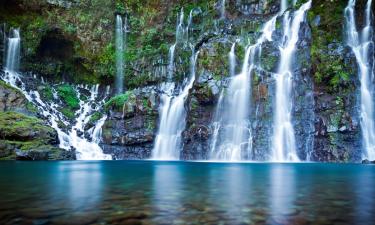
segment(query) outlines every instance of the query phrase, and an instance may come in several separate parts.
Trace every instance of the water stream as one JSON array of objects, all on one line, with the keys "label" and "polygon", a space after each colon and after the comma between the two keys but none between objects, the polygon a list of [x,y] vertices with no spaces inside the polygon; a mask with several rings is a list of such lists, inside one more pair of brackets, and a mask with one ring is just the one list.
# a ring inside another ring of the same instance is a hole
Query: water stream
[{"label": "water stream", "polygon": [[[116,18],[116,30],[115,34],[116,42],[116,81],[115,85],[116,89],[116,93],[119,94],[123,93],[124,73],[124,62],[125,38],[125,34],[126,24],[123,23],[123,19],[121,15],[117,15]],[[127,21],[126,18],[125,21]]]},{"label": "water stream", "polygon": [[[190,90],[193,86],[195,80],[196,74],[196,63],[199,52],[196,53],[192,51],[191,61],[190,78],[184,82],[185,86],[179,91],[178,95],[174,96],[172,92],[167,93],[162,96],[162,104],[160,110],[160,118],[159,129],[156,137],[155,144],[152,154],[152,159],[163,160],[178,160],[180,156],[182,133],[185,128],[186,124],[186,115],[185,102],[188,96]],[[174,85],[170,83],[166,87],[166,91],[170,91],[174,89]]]},{"label": "water stream", "polygon": [[358,73],[361,85],[360,90],[360,109],[363,149],[362,158],[364,159],[375,160],[375,126],[374,121],[375,117],[374,112],[374,62],[375,64],[374,55],[373,23],[373,19],[371,11],[372,0],[367,0],[366,8],[364,13],[365,17],[363,29],[359,31],[356,25],[355,12],[356,0],[349,0],[347,7],[345,9],[345,18],[347,30],[347,43],[354,53],[358,66]]},{"label": "water stream", "polygon": [[[289,161],[299,161],[296,149],[294,129],[292,119],[293,102],[292,98],[293,78],[293,72],[294,74],[292,63],[294,59],[298,40],[299,40],[299,32],[301,23],[305,21],[306,13],[311,7],[311,0],[304,4],[296,11],[291,15],[289,11],[284,13],[283,22],[283,37],[281,41],[281,45],[279,46],[280,52],[280,61],[278,70],[275,76],[276,84],[276,93],[273,131],[272,146],[272,161],[282,162]],[[286,0],[281,3],[287,5]]]},{"label": "water stream", "polygon": [[[101,138],[101,132],[106,116],[102,117],[87,133],[89,138],[85,138],[85,127],[89,122],[92,114],[100,109],[104,103],[104,100],[109,93],[108,87],[104,97],[99,97],[99,85],[95,85],[91,87],[85,86],[76,86],[75,90],[80,101],[79,108],[75,113],[75,121],[70,121],[58,110],[64,107],[59,97],[55,88],[51,87],[54,97],[53,101],[43,101],[38,90],[29,90],[25,82],[23,80],[27,78],[19,72],[21,41],[20,33],[18,29],[12,29],[8,41],[7,54],[4,75],[1,79],[22,92],[28,100],[34,104],[48,122],[49,125],[57,131],[59,142],[59,147],[68,150],[76,149],[77,160],[111,159],[110,155],[103,154],[102,150],[99,145]],[[83,101],[81,97],[81,91],[92,93],[87,100]],[[64,130],[61,128],[61,124],[69,128]],[[33,79],[36,80],[35,76]]]},{"label": "water stream", "polygon": [[[168,77],[168,82],[163,84],[161,88],[164,93],[161,97],[160,115],[159,122],[159,129],[155,141],[154,147],[152,151],[152,159],[161,160],[178,160],[180,156],[182,133],[186,125],[186,115],[185,102],[188,96],[190,90],[193,86],[196,77],[195,72],[196,62],[199,52],[194,52],[194,46],[189,41],[189,30],[192,24],[193,16],[195,12],[200,12],[200,10],[194,9],[190,11],[187,23],[185,21],[183,7],[177,19],[175,39],[175,43],[170,47],[169,52]],[[174,62],[176,47],[179,45],[184,48],[189,45],[192,51],[192,54],[190,60],[190,77],[183,82],[181,87],[172,81],[173,79],[175,67]]]},{"label": "water stream", "polygon": [[231,80],[226,91],[222,91],[219,100],[217,112],[213,123],[214,133],[211,142],[210,160],[231,161],[251,160],[252,142],[252,133],[249,119],[251,107],[251,74],[257,63],[256,57],[259,57],[259,53],[264,42],[272,40],[272,34],[276,27],[276,17],[272,17],[264,26],[261,35],[255,44],[249,45],[246,49],[245,57],[243,63],[241,73],[235,76],[235,44],[233,44],[229,55]]}]

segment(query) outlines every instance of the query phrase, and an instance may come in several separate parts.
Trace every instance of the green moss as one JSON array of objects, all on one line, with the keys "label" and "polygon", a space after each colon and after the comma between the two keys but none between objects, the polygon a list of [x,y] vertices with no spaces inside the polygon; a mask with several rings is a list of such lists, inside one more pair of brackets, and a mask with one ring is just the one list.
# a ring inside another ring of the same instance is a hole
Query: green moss
[{"label": "green moss", "polygon": [[57,91],[58,95],[61,99],[69,108],[69,110],[79,109],[79,99],[78,99],[76,91],[71,85],[67,84],[60,85],[62,86],[57,87]]},{"label": "green moss", "polygon": [[156,122],[155,118],[149,118],[151,119],[147,120],[147,126],[146,126],[148,131],[153,132],[155,129],[156,127],[155,120]]},{"label": "green moss", "polygon": [[50,134],[54,133],[53,128],[44,125],[43,121],[34,117],[30,117],[19,113],[13,112],[0,112],[0,137],[9,139],[10,140],[27,141],[34,138],[38,137],[40,141],[46,142],[50,141]]},{"label": "green moss", "polygon": [[47,100],[50,101],[52,101],[54,97],[53,94],[52,88],[48,86],[45,86],[41,92],[42,97]]},{"label": "green moss", "polygon": [[270,54],[262,54],[261,59],[261,67],[266,70],[272,72],[277,65],[278,61],[278,57],[274,56]]},{"label": "green moss", "polygon": [[73,111],[69,108],[61,108],[60,111],[64,116],[71,120],[73,120],[75,117],[75,112]]},{"label": "green moss", "polygon": [[313,21],[318,16],[320,16],[320,22],[319,26],[312,26],[312,41],[311,51],[313,71],[315,82],[320,85],[325,84],[329,87],[329,91],[333,92],[338,90],[340,88],[346,87],[349,82],[352,71],[350,67],[344,60],[343,55],[331,55],[328,53],[332,50],[328,48],[329,44],[342,42],[343,33],[342,32],[344,17],[343,13],[347,2],[339,0],[333,0],[329,1],[321,0],[313,1],[313,6],[308,15],[309,21]]},{"label": "green moss", "polygon": [[26,103],[26,108],[29,112],[34,113],[38,113],[38,111],[37,107],[34,106],[33,103],[29,102]]},{"label": "green moss", "polygon": [[89,123],[93,123],[93,124],[95,123],[103,117],[103,114],[100,112],[95,112],[90,118]]},{"label": "green moss", "polygon": [[94,68],[96,74],[101,77],[114,77],[116,69],[115,68],[115,59],[116,57],[114,44],[110,43],[106,45],[102,52],[97,58],[98,63]]},{"label": "green moss", "polygon": [[[42,158],[38,158],[38,159],[47,160],[60,160],[65,158],[62,155],[63,150],[53,146],[37,140],[33,141],[15,141],[3,140],[0,147],[0,160],[16,160],[17,156],[15,152],[19,150],[24,152],[31,157],[36,154],[37,156],[39,152],[43,154]],[[46,157],[43,155],[47,154],[47,156]]]},{"label": "green moss", "polygon": [[22,95],[23,95],[22,92],[12,86],[8,84],[2,80],[0,78],[0,86],[1,86],[5,89],[9,89]]},{"label": "green moss", "polygon": [[105,110],[108,110],[112,108],[115,109],[119,109],[121,110],[125,102],[129,100],[130,96],[132,95],[132,91],[127,91],[126,93],[112,97],[109,101],[107,101],[104,105]]}]

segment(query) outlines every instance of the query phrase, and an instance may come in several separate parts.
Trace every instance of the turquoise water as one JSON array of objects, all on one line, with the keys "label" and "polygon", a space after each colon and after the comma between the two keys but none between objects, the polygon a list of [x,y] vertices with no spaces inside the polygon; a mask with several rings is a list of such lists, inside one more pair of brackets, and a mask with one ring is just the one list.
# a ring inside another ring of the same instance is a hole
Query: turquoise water
[{"label": "turquoise water", "polygon": [[123,161],[99,162],[0,162],[0,224],[375,224],[375,166],[350,164],[237,164],[184,162]]}]

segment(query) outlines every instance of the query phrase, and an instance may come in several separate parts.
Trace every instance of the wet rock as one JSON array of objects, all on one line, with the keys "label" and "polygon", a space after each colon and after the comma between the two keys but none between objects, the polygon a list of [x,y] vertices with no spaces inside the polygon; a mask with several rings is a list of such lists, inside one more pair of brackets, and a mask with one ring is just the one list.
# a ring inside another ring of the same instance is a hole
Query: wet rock
[{"label": "wet rock", "polygon": [[14,88],[8,85],[0,79],[0,112],[11,111],[25,112],[27,111],[26,107],[27,101],[23,94],[21,92]]},{"label": "wet rock", "polygon": [[142,159],[150,157],[155,134],[156,134],[157,112],[159,100],[154,87],[146,87],[132,91],[122,107],[112,107],[108,109],[109,116],[104,125],[102,134],[103,138],[102,148],[106,154],[111,154],[114,159]]},{"label": "wet rock", "polygon": [[367,159],[366,159],[362,161],[362,164],[375,164],[375,160],[373,161],[371,161]]},{"label": "wet rock", "polygon": [[57,132],[42,121],[34,117],[29,117],[19,113],[13,112],[7,112],[5,113],[0,113],[0,135],[2,139],[0,146],[0,158],[5,159],[30,160],[71,160],[75,159],[75,155],[74,151],[68,151],[55,147],[58,142]]}]

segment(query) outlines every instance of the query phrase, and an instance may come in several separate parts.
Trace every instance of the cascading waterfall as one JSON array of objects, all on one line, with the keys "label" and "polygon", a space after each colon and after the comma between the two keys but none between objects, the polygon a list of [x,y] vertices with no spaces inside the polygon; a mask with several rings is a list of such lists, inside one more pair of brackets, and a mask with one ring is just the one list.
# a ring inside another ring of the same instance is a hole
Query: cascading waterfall
[{"label": "cascading waterfall", "polygon": [[[175,43],[170,47],[169,52],[168,77],[168,82],[162,85],[162,89],[164,93],[161,97],[160,117],[159,128],[156,138],[154,148],[152,152],[152,158],[158,160],[178,160],[180,156],[181,140],[181,135],[185,127],[186,123],[185,119],[186,115],[185,107],[185,101],[189,93],[189,91],[192,87],[195,79],[195,67],[197,55],[192,49],[190,79],[184,82],[185,86],[179,90],[175,90],[176,86],[172,81],[174,74],[174,64],[175,52],[177,45],[181,44],[184,47],[188,45],[189,35],[189,31],[192,21],[194,12],[200,12],[200,10],[192,9],[189,14],[187,25],[185,25],[184,20],[185,20],[183,7],[179,15],[178,14],[175,38]],[[193,49],[193,45],[189,47]],[[174,95],[177,91],[178,95]]]},{"label": "cascading waterfall", "polygon": [[185,36],[185,30],[183,26],[184,20],[184,12],[182,8],[179,16],[178,14],[178,16],[176,29],[175,38],[175,42],[169,49],[169,54],[168,73],[168,80],[171,81],[172,81],[174,73],[174,62],[176,45],[177,45],[179,41],[185,42],[181,38]]},{"label": "cascading waterfall", "polygon": [[194,12],[201,12],[201,10],[199,9],[193,9],[190,11],[187,25],[185,27],[184,21],[185,17],[183,8],[182,8],[180,13],[177,18],[176,32],[175,35],[175,43],[169,48],[169,52],[168,73],[168,81],[171,82],[173,78],[175,67],[174,63],[175,57],[175,53],[176,47],[179,43],[185,45],[188,43],[189,35],[189,30],[192,23],[192,20]]},{"label": "cascading waterfall", "polygon": [[[283,37],[281,41],[280,50],[280,56],[281,56],[278,70],[275,76],[276,84],[276,93],[273,131],[272,150],[272,161],[280,162],[289,161],[300,161],[296,150],[294,128],[292,122],[292,115],[293,103],[291,94],[293,83],[293,74],[292,61],[293,61],[297,43],[299,39],[299,32],[301,23],[305,20],[306,12],[311,8],[311,0],[304,4],[291,16],[289,12],[285,12],[283,20]],[[287,5],[287,1],[283,0],[282,5]]]},{"label": "cascading waterfall", "polygon": [[[104,103],[104,99],[97,104],[99,85],[94,86],[90,89],[82,86],[81,89],[85,89],[91,93],[91,95],[89,99],[85,101],[80,100],[80,109],[75,114],[77,118],[70,131],[66,133],[58,126],[59,122],[69,127],[70,123],[58,109],[60,100],[55,89],[52,87],[54,102],[43,102],[38,91],[34,90],[27,90],[26,85],[22,80],[22,77],[18,71],[20,60],[20,52],[21,40],[19,30],[13,29],[8,39],[7,56],[6,58],[5,73],[1,79],[22,92],[29,101],[33,103],[48,121],[51,127],[57,131],[60,143],[59,147],[67,150],[76,149],[77,155],[77,159],[86,160],[107,159],[111,159],[111,156],[103,154],[99,144],[101,136],[101,129],[106,118],[105,116],[96,123],[89,133],[92,141],[87,140],[85,137],[78,135],[78,132],[84,133],[84,126],[88,123],[93,112],[98,111]],[[75,88],[80,98],[78,88]],[[109,91],[107,88],[107,95]]]},{"label": "cascading waterfall", "polygon": [[229,54],[229,58],[230,70],[230,75],[232,78],[235,74],[236,64],[236,59],[235,50],[236,44],[235,41],[232,45],[231,50]]},{"label": "cascading waterfall", "polygon": [[[122,16],[117,14],[116,19],[116,30],[115,34],[116,42],[116,82],[115,86],[116,90],[116,93],[119,94],[123,93],[123,86],[124,80],[123,82],[124,76],[124,56],[123,58],[125,47],[124,48],[125,44],[124,45],[125,39],[125,34],[124,30],[126,29],[126,24],[124,25]],[[126,18],[125,21],[127,21]]]},{"label": "cascading waterfall", "polygon": [[[177,96],[173,96],[171,92],[162,96],[162,106],[160,112],[161,117],[160,118],[159,130],[156,139],[154,148],[152,154],[152,159],[163,160],[175,160],[179,159],[181,144],[181,134],[185,128],[186,122],[185,120],[186,116],[185,102],[188,96],[190,90],[193,86],[195,79],[196,63],[199,52],[195,53],[192,50],[191,62],[190,77],[187,83]],[[168,86],[166,90],[172,90]]]},{"label": "cascading waterfall", "polygon": [[10,72],[14,72],[18,71],[20,62],[20,44],[21,40],[19,30],[17,29],[12,29],[11,32],[10,36],[8,39],[8,47],[7,52],[5,69],[9,71]]},{"label": "cascading waterfall", "polygon": [[374,121],[375,117],[374,112],[374,86],[373,82],[374,76],[374,49],[373,30],[372,23],[373,19],[371,11],[372,0],[368,0],[365,11],[365,20],[364,28],[359,32],[356,26],[355,11],[356,0],[349,0],[347,7],[345,9],[345,15],[347,31],[347,43],[354,53],[358,66],[358,71],[361,85],[360,90],[360,104],[361,125],[363,140],[363,148],[362,159],[375,160],[375,126]]},{"label": "cascading waterfall", "polygon": [[212,160],[229,161],[238,161],[247,159],[251,159],[252,141],[251,128],[249,118],[250,114],[251,78],[251,73],[256,66],[256,61],[255,57],[260,55],[255,53],[261,52],[261,47],[264,42],[272,40],[272,34],[276,27],[276,17],[274,17],[264,25],[262,34],[255,44],[247,47],[241,73],[234,76],[235,66],[235,56],[234,52],[235,46],[233,43],[229,56],[230,66],[231,80],[226,93],[223,91],[220,96],[217,111],[213,125],[214,129],[214,133],[211,144],[210,159]]}]

